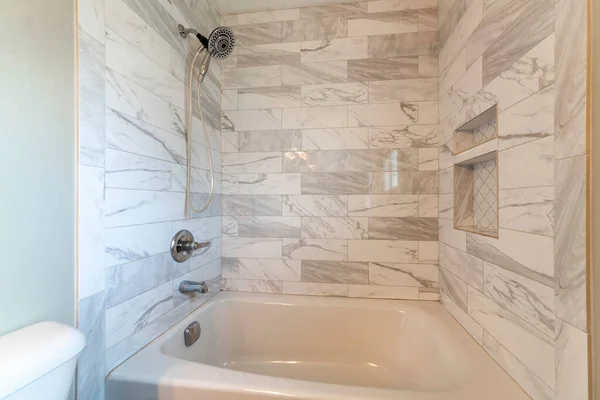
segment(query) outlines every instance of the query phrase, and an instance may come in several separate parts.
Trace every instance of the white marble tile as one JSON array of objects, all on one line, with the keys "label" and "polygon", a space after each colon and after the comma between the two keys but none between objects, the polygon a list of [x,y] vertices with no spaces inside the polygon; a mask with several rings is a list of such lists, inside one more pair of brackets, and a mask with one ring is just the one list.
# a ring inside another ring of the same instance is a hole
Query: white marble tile
[{"label": "white marble tile", "polygon": [[320,216],[345,216],[347,213],[348,201],[346,196],[338,195],[285,195],[282,200],[283,202],[283,215],[296,216],[311,216],[315,217]]},{"label": "white marble tile", "polygon": [[299,20],[286,22],[282,23],[282,38],[283,42],[297,42],[319,40],[325,41],[333,39],[347,36],[347,20],[341,15],[338,14],[330,16],[323,16],[323,18],[303,18]]},{"label": "white marble tile", "polygon": [[222,234],[224,236],[238,236],[239,227],[238,226],[238,218],[234,216],[224,216],[223,215],[221,224]]},{"label": "white marble tile", "polygon": [[419,205],[418,196],[410,195],[401,196],[399,195],[354,195],[348,197],[348,215],[355,217],[415,217],[419,216]]},{"label": "white marble tile", "polygon": [[271,195],[259,194],[257,195],[223,195],[222,202],[222,214],[228,216],[239,216],[243,215],[254,216],[281,216],[282,212],[281,197],[280,195]]},{"label": "white marble tile", "polygon": [[108,229],[106,231],[105,251],[106,265],[107,268],[149,257],[169,250],[169,244],[172,237],[172,222],[161,223],[146,225],[140,225]]},{"label": "white marble tile", "polygon": [[395,11],[408,10],[412,10],[424,8],[438,8],[438,0],[377,0],[375,1],[368,1],[367,6],[368,13],[390,12]]},{"label": "white marble tile", "polygon": [[296,20],[300,18],[300,11],[297,7],[292,9],[282,10],[265,11],[248,13],[238,14],[237,19],[239,25],[254,24],[270,22]]},{"label": "white marble tile", "polygon": [[284,173],[280,174],[276,173],[271,174],[265,173],[259,174],[240,174],[238,177],[238,194],[301,194],[301,173]]},{"label": "white marble tile", "polygon": [[158,318],[173,309],[173,295],[171,282],[166,283],[118,305],[112,308],[106,309],[106,348],[110,348],[123,340],[139,331]]},{"label": "white marble tile", "polygon": [[276,130],[282,128],[282,109],[262,109],[260,110],[250,110],[228,111],[223,111],[222,116],[222,131],[242,131],[265,130]]},{"label": "white marble tile", "polygon": [[105,378],[107,372],[105,362],[105,313],[104,292],[98,292],[97,294],[81,299],[78,303],[78,323],[77,328],[86,336],[86,345],[79,357],[77,365],[77,387],[76,391],[78,398],[87,398],[91,400],[100,400],[105,398]]},{"label": "white marble tile", "polygon": [[254,292],[265,293],[282,293],[282,281],[256,280],[228,279],[222,279],[222,287],[224,291]]},{"label": "white marble tile", "polygon": [[440,96],[439,109],[439,116],[442,121],[444,119],[463,105],[468,99],[482,88],[482,61],[481,58],[471,66],[455,84],[442,95]]},{"label": "white marble tile", "polygon": [[79,194],[78,221],[79,243],[78,259],[79,269],[78,296],[82,299],[104,290],[105,286],[104,273],[105,256],[104,251],[105,243],[104,220],[106,207],[104,189],[104,169],[95,167],[79,166]]},{"label": "white marble tile", "polygon": [[498,191],[499,223],[500,228],[515,230],[549,236],[554,235],[554,187],[537,187],[535,188],[527,188],[502,190]]},{"label": "white marble tile", "polygon": [[541,378],[543,382],[551,388],[555,387],[556,378],[554,341],[541,333],[507,310],[499,306],[492,300],[473,289],[469,288],[468,298],[469,314],[488,332],[495,338],[509,351],[537,375]]},{"label": "white marble tile", "polygon": [[482,327],[470,316],[461,308],[446,294],[442,291],[441,300],[442,303],[446,309],[460,324],[479,344],[483,344],[483,338],[484,332]]},{"label": "white marble tile", "polygon": [[365,298],[384,299],[418,300],[419,296],[419,289],[416,287],[404,287],[386,286],[364,285],[356,285],[352,284],[348,286],[349,293],[349,297]]},{"label": "white marble tile", "polygon": [[499,152],[498,158],[498,162],[501,167],[498,169],[499,189],[510,189],[530,187],[554,186],[554,137],[549,137],[541,139]]},{"label": "white marble tile", "polygon": [[240,110],[247,109],[277,108],[283,108],[298,107],[302,105],[300,90],[300,87],[295,87],[284,86],[280,87],[252,88],[238,89],[238,107]]},{"label": "white marble tile", "polygon": [[369,263],[369,284],[373,285],[392,286],[419,287],[438,287],[439,278],[438,277],[438,266],[431,264],[409,264],[387,263]]},{"label": "white marble tile", "polygon": [[439,121],[439,101],[427,101],[418,103],[419,109],[419,114],[418,123],[423,125],[432,124],[437,124]]},{"label": "white marble tile", "polygon": [[464,252],[467,252],[467,247],[466,232],[454,229],[453,221],[441,219],[439,221],[440,232],[439,230],[439,242],[446,244]]},{"label": "white marble tile", "polygon": [[415,79],[393,80],[369,82],[369,103],[383,103],[405,101],[438,101],[438,82],[437,78],[426,78],[422,79]]},{"label": "white marble tile", "polygon": [[223,89],[221,92],[221,110],[234,110],[238,109],[238,89]]},{"label": "white marble tile", "polygon": [[281,239],[269,238],[249,238],[227,237],[223,237],[222,241],[223,245],[223,257],[252,258],[260,258],[281,259],[282,249]]},{"label": "white marble tile", "polygon": [[488,332],[484,332],[483,341],[483,346],[486,351],[517,383],[528,395],[537,400],[549,400],[555,398],[554,391],[547,385],[534,373],[492,336]]},{"label": "white marble tile", "polygon": [[433,148],[419,148],[419,171],[439,171],[439,166],[438,157],[439,157],[437,149]]},{"label": "white marble tile", "polygon": [[238,132],[233,132],[223,131],[221,134],[221,153],[237,153],[239,150],[239,136]]},{"label": "white marble tile", "polygon": [[556,342],[556,369],[557,373],[556,392],[556,399],[561,400],[584,400],[589,398],[588,387],[588,376],[589,372],[588,363],[589,359],[588,340],[588,335],[565,322],[559,320],[557,323],[557,330],[558,336]]},{"label": "white marble tile", "polygon": [[343,284],[325,283],[301,282],[283,282],[283,294],[303,295],[332,296],[344,297],[348,296],[348,285]]},{"label": "white marble tile", "polygon": [[419,247],[418,242],[412,241],[382,240],[348,240],[348,261],[392,262],[407,263],[418,263]]},{"label": "white marble tile", "polygon": [[271,66],[263,66],[239,68],[221,69],[221,82],[222,88],[227,89],[265,87],[281,86],[282,82],[282,67],[279,65],[275,65]]},{"label": "white marble tile", "polygon": [[419,106],[415,103],[386,103],[380,104],[358,105],[348,106],[348,126],[352,127],[365,126],[369,126],[373,127],[380,126],[409,125],[413,124],[417,122]]},{"label": "white marble tile", "polygon": [[467,71],[466,60],[466,49],[465,47],[445,69],[440,70],[439,79],[439,86],[440,94],[446,93],[463,75]]},{"label": "white marble tile", "polygon": [[437,149],[438,137],[438,129],[437,125],[409,125],[405,126],[399,126],[379,128],[369,128],[369,148],[409,148],[413,147],[422,148],[432,148]]},{"label": "white marble tile", "polygon": [[502,306],[528,322],[543,333],[552,338],[555,338],[554,293],[554,289],[489,263],[485,263],[484,274],[484,293]]},{"label": "white marble tile", "polygon": [[239,279],[262,280],[287,281],[301,281],[301,261],[295,260],[283,260],[261,259],[239,259]]},{"label": "white marble tile", "polygon": [[105,218],[106,228],[114,227],[182,219],[184,215],[185,193],[151,191],[116,189],[106,189],[106,205]]},{"label": "white marble tile", "polygon": [[105,187],[110,188],[135,189],[167,191],[171,189],[172,173],[172,163],[156,159],[110,149],[106,149],[106,170]]},{"label": "white marble tile", "polygon": [[441,243],[439,248],[440,252],[440,266],[446,269],[478,290],[483,292],[484,284],[484,261],[465,252],[454,248],[445,244]]},{"label": "white marble tile", "polygon": [[78,2],[77,13],[78,13],[77,18],[80,30],[81,29],[101,43],[105,43],[105,0],[82,0]]},{"label": "white marble tile", "polygon": [[238,236],[243,237],[262,237],[301,238],[301,218],[297,217],[281,216],[238,216]]},{"label": "white marble tile", "polygon": [[249,46],[240,46],[237,50],[237,64],[239,68],[266,65],[273,65],[296,64],[300,63],[300,42],[294,42],[292,43],[283,43],[261,44]]},{"label": "white marble tile", "polygon": [[363,104],[369,102],[369,87],[364,83],[357,82],[355,83],[332,83],[317,85],[308,85],[302,86],[302,92],[301,94],[303,106],[329,106],[340,105]]},{"label": "white marble tile", "polygon": [[322,107],[308,107],[283,109],[283,121],[282,125],[283,129],[298,129],[321,128],[330,128],[347,127],[347,106],[324,106]]},{"label": "white marble tile", "polygon": [[198,218],[182,220],[173,222],[172,235],[173,237],[179,231],[184,229],[190,231],[194,236],[197,241],[207,241],[211,239],[218,238],[221,236],[221,216],[212,216],[210,217]]},{"label": "white marble tile", "polygon": [[321,239],[368,239],[368,218],[334,217],[321,217],[306,217],[302,218],[302,238]]},{"label": "white marble tile", "polygon": [[223,172],[228,174],[235,173],[276,173],[281,172],[282,161],[281,160],[281,153],[269,152],[259,153],[227,153],[222,155],[222,164]]},{"label": "white marble tile", "polygon": [[419,195],[419,217],[426,218],[438,218],[439,214],[439,202],[438,195]]},{"label": "white marble tile", "polygon": [[343,261],[347,260],[347,254],[348,248],[346,240],[338,239],[282,239],[283,258],[298,260],[322,260]]},{"label": "white marble tile", "polygon": [[302,132],[302,150],[325,150],[348,149],[368,149],[369,133],[367,128],[331,128],[329,129],[304,129]]},{"label": "white marble tile", "polygon": [[470,287],[468,284],[458,277],[444,268],[440,268],[439,273],[439,278],[441,291],[455,302],[457,306],[458,306],[466,312],[468,311],[468,290]]},{"label": "white marble tile", "polygon": [[341,83],[346,82],[347,76],[347,61],[328,61],[326,62],[305,63],[293,65],[282,65],[282,85],[315,85],[327,83]]},{"label": "white marble tile", "polygon": [[445,219],[453,221],[453,205],[454,199],[452,194],[439,194],[439,218]]},{"label": "white marble tile", "polygon": [[353,37],[368,36],[390,34],[398,34],[418,31],[418,14],[414,11],[394,11],[382,13],[370,13],[359,16],[348,18],[348,37]]},{"label": "white marble tile", "polygon": [[466,11],[460,21],[456,26],[439,53],[440,66],[440,70],[444,71],[448,66],[461,52],[468,38],[478,26],[482,19],[483,15],[483,0],[472,0],[469,4]]},{"label": "white marble tile", "polygon": [[439,241],[420,241],[418,246],[419,250],[419,263],[438,263],[439,259]]},{"label": "white marble tile", "polygon": [[302,63],[343,60],[364,59],[368,57],[367,37],[361,37],[359,38],[349,38],[333,39],[326,41],[306,41],[301,43],[301,59]]}]

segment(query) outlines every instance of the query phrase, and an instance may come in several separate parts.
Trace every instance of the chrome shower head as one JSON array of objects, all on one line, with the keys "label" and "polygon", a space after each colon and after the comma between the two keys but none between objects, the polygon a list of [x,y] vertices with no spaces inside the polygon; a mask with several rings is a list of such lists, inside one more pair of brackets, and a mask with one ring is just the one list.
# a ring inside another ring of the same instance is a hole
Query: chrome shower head
[{"label": "chrome shower head", "polygon": [[222,26],[215,29],[210,35],[208,39],[208,44],[207,48],[212,57],[219,59],[223,59],[228,57],[233,51],[235,47],[235,38],[232,30],[227,27]]}]

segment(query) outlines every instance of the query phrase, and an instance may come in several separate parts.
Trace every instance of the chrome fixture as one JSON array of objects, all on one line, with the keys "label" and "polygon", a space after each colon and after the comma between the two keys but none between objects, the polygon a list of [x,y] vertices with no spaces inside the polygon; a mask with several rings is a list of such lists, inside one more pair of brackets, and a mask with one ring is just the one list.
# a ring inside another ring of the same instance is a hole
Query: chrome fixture
[{"label": "chrome fixture", "polygon": [[212,31],[208,38],[207,38],[194,29],[190,28],[186,28],[180,23],[178,27],[180,35],[185,39],[191,34],[195,35],[208,52],[210,56],[219,59],[223,59],[231,55],[235,47],[235,38],[232,30],[228,27],[220,26]]},{"label": "chrome fixture", "polygon": [[185,280],[180,283],[179,288],[179,292],[183,294],[195,293],[199,293],[204,294],[208,292],[208,287],[205,282],[198,282]]},{"label": "chrome fixture", "polygon": [[184,342],[186,347],[189,347],[193,345],[199,338],[201,334],[201,329],[200,325],[198,321],[194,321],[185,328],[184,333]]},{"label": "chrome fixture", "polygon": [[201,249],[210,247],[212,242],[196,242],[192,233],[186,230],[181,230],[175,234],[172,240],[170,249],[172,257],[176,262],[183,263],[193,256],[194,251]]}]

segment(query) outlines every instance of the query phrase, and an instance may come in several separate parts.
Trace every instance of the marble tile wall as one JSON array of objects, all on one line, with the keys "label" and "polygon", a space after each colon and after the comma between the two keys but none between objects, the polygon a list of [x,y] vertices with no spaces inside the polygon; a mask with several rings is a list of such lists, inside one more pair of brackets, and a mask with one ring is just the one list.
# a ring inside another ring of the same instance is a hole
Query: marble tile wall
[{"label": "marble tile wall", "polygon": [[[586,131],[586,90],[587,2],[583,0],[494,0],[440,0],[439,103],[439,163],[440,169],[439,222],[441,299],[446,308],[533,399],[588,399],[587,366],[586,271]],[[453,229],[452,135],[455,129],[494,105],[498,106],[498,178],[499,238],[495,239]]]},{"label": "marble tile wall", "polygon": [[[104,378],[112,369],[196,308],[221,289],[221,173],[220,114],[221,110],[220,65],[214,62],[205,83],[203,104],[211,141],[210,146],[216,167],[216,194],[211,206],[202,214],[185,219],[184,208],[186,170],[185,125],[187,63],[198,42],[182,40],[177,31],[177,22],[208,33],[219,24],[219,16],[208,1],[167,0],[79,0],[79,7],[79,219],[78,326],[87,335],[88,344],[79,361],[77,377],[77,398],[85,400],[104,399]],[[192,136],[192,201],[198,206],[204,202],[209,185],[208,166],[202,128],[196,111]],[[174,263],[168,251],[172,235],[180,229],[192,230],[197,240],[212,241],[212,246],[183,264]],[[208,295],[192,297],[182,296],[176,288],[182,279],[207,280],[210,288]]]},{"label": "marble tile wall", "polygon": [[221,138],[222,164],[223,290],[295,294],[402,299],[438,300],[439,296],[438,256],[438,55],[437,8],[436,0],[416,2],[365,2],[277,11],[276,21],[270,12],[224,16],[223,23],[232,26],[239,42],[235,56],[224,62],[221,70],[222,104]]}]

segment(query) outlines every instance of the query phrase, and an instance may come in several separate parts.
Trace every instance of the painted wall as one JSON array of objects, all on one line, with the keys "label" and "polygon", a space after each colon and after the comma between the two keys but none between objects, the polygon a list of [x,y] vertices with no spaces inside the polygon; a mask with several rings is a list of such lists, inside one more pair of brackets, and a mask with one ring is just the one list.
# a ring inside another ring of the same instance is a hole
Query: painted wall
[{"label": "painted wall", "polygon": [[233,26],[238,42],[236,55],[222,65],[223,241],[223,290],[381,298],[438,300],[438,137],[437,0],[399,3],[369,2],[224,16],[222,24]]},{"label": "painted wall", "polygon": [[[79,364],[77,393],[80,399],[104,399],[104,377],[117,365],[166,330],[221,289],[220,136],[220,109],[219,64],[214,62],[205,83],[203,102],[216,168],[216,196],[207,212],[185,219],[184,212],[186,161],[185,121],[187,71],[190,54],[199,45],[195,39],[183,40],[178,33],[178,22],[206,33],[218,26],[219,19],[215,9],[206,1],[195,2],[191,10],[187,1],[81,0],[79,4],[80,107],[80,135],[79,283],[80,327],[88,336],[90,343]],[[192,134],[193,202],[199,208],[206,198],[209,186],[207,157],[201,125],[196,112]],[[212,246],[184,264],[174,263],[169,252],[171,237],[182,228],[192,231],[197,241],[212,241]],[[177,289],[182,279],[206,281],[210,284],[209,294],[204,296],[182,296]]]},{"label": "painted wall", "polygon": [[[586,246],[586,70],[586,0],[536,0],[524,2],[516,0],[442,0],[439,7],[440,37],[439,65],[440,69],[440,276],[443,304],[496,361],[535,399],[587,399]],[[462,195],[453,184],[452,136],[455,129],[493,105],[498,105],[498,138],[499,239],[490,238],[453,229],[453,195]]]},{"label": "painted wall", "polygon": [[0,158],[2,185],[0,200],[0,249],[4,256],[0,268],[0,302],[3,306],[0,321],[0,335],[40,321],[53,320],[73,325],[75,313],[75,184],[76,180],[75,159],[76,136],[75,125],[75,6],[73,0],[60,0],[51,4],[28,1],[4,2],[0,7],[0,46],[3,52],[2,61],[0,108]]}]

